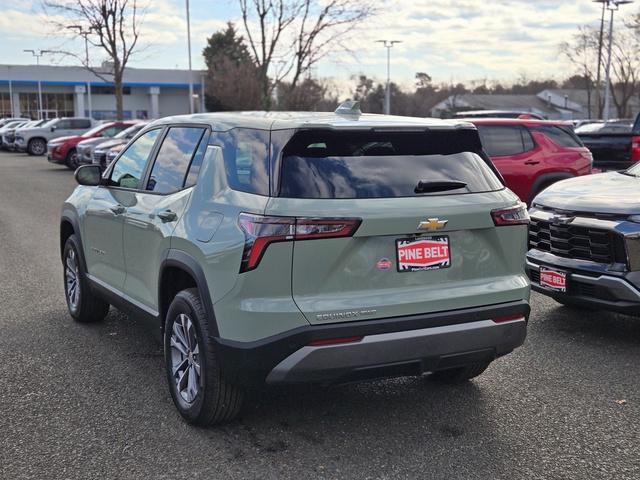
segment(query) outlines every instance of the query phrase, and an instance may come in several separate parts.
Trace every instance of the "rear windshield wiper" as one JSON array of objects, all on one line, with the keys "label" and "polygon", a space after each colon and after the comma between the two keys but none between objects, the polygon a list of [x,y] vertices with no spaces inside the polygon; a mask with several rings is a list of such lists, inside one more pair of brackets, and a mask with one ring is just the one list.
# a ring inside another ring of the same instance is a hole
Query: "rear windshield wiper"
[{"label": "rear windshield wiper", "polygon": [[417,185],[414,190],[415,194],[454,190],[463,188],[467,186],[467,183],[459,181],[419,181]]}]

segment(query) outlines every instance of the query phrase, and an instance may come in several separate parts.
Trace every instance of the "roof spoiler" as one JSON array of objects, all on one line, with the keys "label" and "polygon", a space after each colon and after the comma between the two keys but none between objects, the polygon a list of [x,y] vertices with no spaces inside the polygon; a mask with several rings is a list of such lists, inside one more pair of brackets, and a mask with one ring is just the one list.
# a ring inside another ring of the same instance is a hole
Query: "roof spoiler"
[{"label": "roof spoiler", "polygon": [[340,104],[335,111],[336,114],[343,115],[361,115],[362,113],[360,106],[360,102],[358,101],[349,100]]}]

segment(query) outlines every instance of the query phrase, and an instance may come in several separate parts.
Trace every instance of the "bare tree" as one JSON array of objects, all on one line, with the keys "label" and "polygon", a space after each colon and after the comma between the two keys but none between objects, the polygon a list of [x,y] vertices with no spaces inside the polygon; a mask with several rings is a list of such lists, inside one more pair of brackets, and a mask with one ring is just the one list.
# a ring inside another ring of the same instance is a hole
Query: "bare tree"
[{"label": "bare tree", "polygon": [[629,107],[629,102],[638,91],[639,86],[638,81],[640,74],[640,56],[638,52],[639,45],[636,37],[630,31],[626,29],[615,34],[612,48],[611,75],[614,82],[612,85],[612,97],[620,118],[626,118],[632,115]]},{"label": "bare tree", "polygon": [[[258,69],[262,91],[263,107],[267,109],[271,106],[271,93],[273,86],[289,76],[287,87],[293,90],[304,77],[323,57],[337,49],[346,49],[344,41],[356,26],[374,13],[373,0],[238,0],[248,43]],[[271,68],[273,71],[273,82],[269,77]]]},{"label": "bare tree", "polygon": [[[598,56],[599,52],[598,32],[592,28],[587,26],[582,26],[574,36],[571,42],[564,42],[560,44],[560,51],[576,68],[579,74],[584,80],[584,84],[587,94],[587,99],[588,117],[591,118],[593,110],[592,105],[592,100],[594,85],[597,89],[597,82],[594,84],[594,79],[597,75]],[[599,95],[597,95],[598,111],[597,115],[601,116],[602,107],[599,103]]]},{"label": "bare tree", "polygon": [[117,119],[123,119],[123,77],[126,66],[137,46],[140,33],[140,19],[142,12],[136,0],[44,0],[44,9],[65,19],[56,21],[55,25],[62,31],[73,25],[81,25],[85,31],[89,31],[86,38],[91,45],[102,48],[109,60],[99,68],[89,65],[85,58],[69,52],[65,53],[75,56],[82,62],[83,66],[100,78],[107,82],[113,81],[116,100],[116,111]]}]

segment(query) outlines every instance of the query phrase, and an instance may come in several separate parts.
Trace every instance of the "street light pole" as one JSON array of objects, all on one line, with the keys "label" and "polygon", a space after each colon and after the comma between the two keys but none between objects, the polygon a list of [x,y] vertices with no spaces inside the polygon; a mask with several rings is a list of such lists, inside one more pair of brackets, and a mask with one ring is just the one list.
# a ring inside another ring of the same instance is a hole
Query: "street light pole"
[{"label": "street light pole", "polygon": [[38,74],[38,84],[37,82],[38,88],[38,119],[42,119],[42,99],[41,82],[39,68],[39,58],[45,54],[51,52],[48,50],[41,50],[37,51],[32,49],[25,49],[24,52],[31,53],[36,59]]},{"label": "street light pole", "polygon": [[633,0],[603,0],[606,1],[606,6],[610,11],[609,39],[608,40],[608,55],[605,75],[604,110],[603,116],[605,121],[610,120],[610,107],[611,85],[610,73],[611,63],[611,58],[613,34],[613,26],[614,12],[619,9],[620,5],[628,4],[633,2]]},{"label": "street light pole", "polygon": [[189,0],[185,0],[186,4],[187,33],[188,47],[188,57],[189,79],[189,113],[194,113],[193,102],[193,82],[192,67],[191,46],[190,23],[190,17]]},{"label": "street light pole", "polygon": [[384,113],[388,115],[390,114],[391,99],[390,84],[390,52],[393,45],[402,42],[398,40],[377,40],[376,43],[382,43],[387,50],[387,76],[385,96]]},{"label": "street light pole", "polygon": [[[71,25],[66,28],[68,29],[75,30],[78,34],[84,38],[85,48],[85,61],[86,67],[88,70],[90,65],[89,60],[88,37],[94,29],[94,27],[90,27],[90,28],[86,30],[80,25]],[[91,119],[92,115],[92,110],[91,87],[91,82],[87,80],[87,99],[88,115]]]}]

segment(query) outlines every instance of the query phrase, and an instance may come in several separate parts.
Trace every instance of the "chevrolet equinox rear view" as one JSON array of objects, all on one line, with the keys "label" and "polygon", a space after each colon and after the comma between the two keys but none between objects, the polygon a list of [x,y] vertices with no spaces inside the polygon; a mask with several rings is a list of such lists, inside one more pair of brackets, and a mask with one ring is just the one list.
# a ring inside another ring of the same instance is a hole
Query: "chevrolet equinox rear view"
[{"label": "chevrolet equinox rear view", "polygon": [[524,271],[528,217],[525,207],[504,185],[481,147],[477,130],[470,123],[363,114],[351,103],[332,113],[221,113],[170,117],[153,122],[135,136],[101,177],[98,166],[81,166],[75,173],[80,185],[63,205],[61,224],[61,243],[66,299],[71,316],[82,323],[104,319],[110,305],[155,319],[163,333],[167,381],[176,407],[188,422],[203,425],[229,420],[239,412],[246,386],[308,382],[328,384],[388,376],[429,374],[428,378],[445,382],[465,381],[482,373],[492,361],[524,343],[529,312],[529,283]]}]

